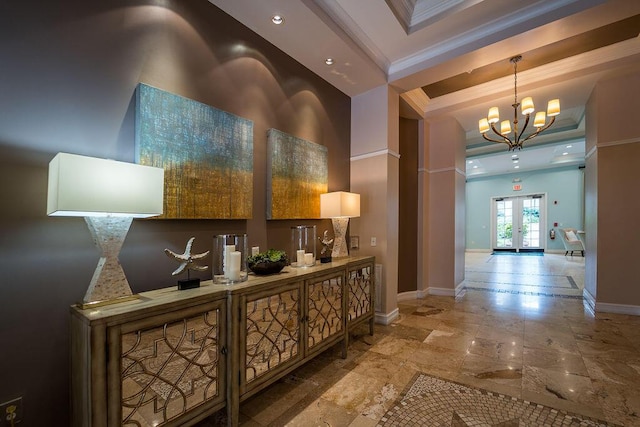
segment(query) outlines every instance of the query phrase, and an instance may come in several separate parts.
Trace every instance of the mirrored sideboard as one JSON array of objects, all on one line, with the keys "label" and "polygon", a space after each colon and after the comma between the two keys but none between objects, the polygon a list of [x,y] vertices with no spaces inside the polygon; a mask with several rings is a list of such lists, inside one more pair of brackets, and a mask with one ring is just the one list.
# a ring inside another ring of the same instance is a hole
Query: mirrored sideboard
[{"label": "mirrored sideboard", "polygon": [[342,342],[343,358],[347,353],[349,331],[360,324],[368,323],[370,335],[374,329],[375,257],[350,257],[306,268],[286,268],[279,274],[271,276],[250,276],[248,281],[230,285],[203,282],[200,288],[179,291],[174,287],[141,293],[136,300],[85,310],[71,306],[72,412],[74,426],[182,426],[194,424],[226,406],[227,424],[233,426],[238,424],[240,402],[255,394],[332,346]]}]

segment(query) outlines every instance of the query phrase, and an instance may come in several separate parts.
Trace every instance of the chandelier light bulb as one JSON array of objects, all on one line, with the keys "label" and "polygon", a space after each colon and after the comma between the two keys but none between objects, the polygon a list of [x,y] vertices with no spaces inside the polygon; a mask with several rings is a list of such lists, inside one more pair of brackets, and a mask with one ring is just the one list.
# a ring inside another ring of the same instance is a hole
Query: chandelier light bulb
[{"label": "chandelier light bulb", "polygon": [[501,122],[500,132],[502,135],[506,135],[510,133],[511,133],[511,128],[510,121],[506,120],[505,120]]},{"label": "chandelier light bulb", "polygon": [[498,122],[499,120],[499,111],[498,107],[492,107],[489,109],[488,118],[488,122],[492,124]]},{"label": "chandelier light bulb", "polygon": [[479,132],[483,134],[489,131],[490,127],[489,123],[487,118],[483,118],[479,120]]},{"label": "chandelier light bulb", "polygon": [[528,115],[534,112],[535,110],[533,100],[531,97],[527,97],[522,100],[521,105],[521,110],[523,115]]},{"label": "chandelier light bulb", "polygon": [[559,115],[560,111],[560,103],[559,99],[553,99],[548,102],[547,113],[547,115],[551,117]]},{"label": "chandelier light bulb", "polygon": [[540,111],[536,113],[534,123],[534,127],[538,128],[543,127],[544,127],[546,120],[546,115],[544,111]]}]

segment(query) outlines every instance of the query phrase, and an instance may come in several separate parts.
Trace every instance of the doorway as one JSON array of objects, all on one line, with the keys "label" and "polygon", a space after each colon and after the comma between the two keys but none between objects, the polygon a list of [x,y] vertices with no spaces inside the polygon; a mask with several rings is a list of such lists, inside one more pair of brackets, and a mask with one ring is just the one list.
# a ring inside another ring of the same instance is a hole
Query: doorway
[{"label": "doorway", "polygon": [[545,202],[546,198],[544,194],[535,194],[531,195],[492,198],[492,244],[494,251],[529,252],[543,252],[546,240],[542,230],[546,230],[545,216],[546,208]]}]

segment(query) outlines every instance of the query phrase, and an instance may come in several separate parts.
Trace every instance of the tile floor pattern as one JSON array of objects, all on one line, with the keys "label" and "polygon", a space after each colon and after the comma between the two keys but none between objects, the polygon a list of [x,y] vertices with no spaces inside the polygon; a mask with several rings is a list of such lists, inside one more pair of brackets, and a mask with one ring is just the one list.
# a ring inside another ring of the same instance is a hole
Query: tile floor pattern
[{"label": "tile floor pattern", "polygon": [[472,388],[424,374],[416,374],[415,378],[401,398],[380,420],[377,427],[396,427],[429,425],[455,427],[489,426],[494,427],[517,427],[523,425],[537,426],[542,425],[554,426],[617,427],[604,421],[582,416],[509,396],[476,388]]},{"label": "tile floor pattern", "polygon": [[[584,284],[584,258],[550,254],[541,257],[496,256],[485,253],[466,253],[466,282],[472,288],[458,298],[433,296],[399,302],[399,317],[390,325],[376,325],[375,336],[368,336],[366,328],[356,330],[346,359],[340,358],[340,345],[328,350],[294,372],[241,404],[241,426],[333,426],[374,427],[392,406],[417,372],[422,372],[447,380],[625,426],[640,426],[640,317],[588,312],[579,296]],[[202,423],[200,427],[220,425],[223,417],[217,415]],[[578,289],[577,294],[567,277],[571,277]]]}]

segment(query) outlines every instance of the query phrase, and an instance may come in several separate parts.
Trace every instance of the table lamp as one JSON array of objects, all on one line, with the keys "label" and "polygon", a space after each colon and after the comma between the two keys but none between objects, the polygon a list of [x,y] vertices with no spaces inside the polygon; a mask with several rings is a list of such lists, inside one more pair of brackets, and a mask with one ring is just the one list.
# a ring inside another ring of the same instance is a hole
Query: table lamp
[{"label": "table lamp", "polygon": [[350,217],[360,217],[360,194],[339,191],[329,193],[321,194],[320,204],[321,218],[331,218],[334,231],[334,245],[332,251],[332,258],[344,257],[348,256],[348,252],[346,240],[346,234]]},{"label": "table lamp", "polygon": [[49,163],[47,216],[80,216],[84,217],[101,256],[80,307],[84,309],[135,298],[119,261],[118,256],[133,218],[144,218],[158,215],[163,213],[164,170],[160,168],[64,153],[59,153]]}]

